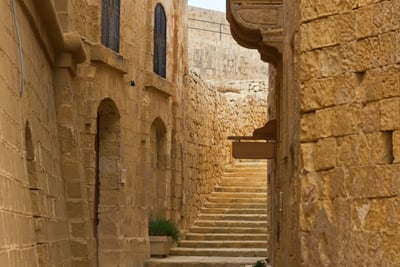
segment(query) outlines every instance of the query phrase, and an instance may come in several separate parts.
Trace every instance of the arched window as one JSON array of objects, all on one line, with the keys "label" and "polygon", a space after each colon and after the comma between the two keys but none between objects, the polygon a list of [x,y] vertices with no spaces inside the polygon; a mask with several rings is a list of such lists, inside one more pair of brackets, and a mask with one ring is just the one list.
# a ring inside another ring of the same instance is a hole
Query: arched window
[{"label": "arched window", "polygon": [[120,27],[120,0],[102,0],[102,31],[101,42],[106,46],[112,49],[116,52],[119,52]]},{"label": "arched window", "polygon": [[166,78],[166,49],[167,45],[166,41],[167,31],[167,25],[166,27],[167,22],[165,13],[164,9],[161,4],[157,4],[155,8],[154,32],[154,47],[153,70],[154,72],[162,77]]}]

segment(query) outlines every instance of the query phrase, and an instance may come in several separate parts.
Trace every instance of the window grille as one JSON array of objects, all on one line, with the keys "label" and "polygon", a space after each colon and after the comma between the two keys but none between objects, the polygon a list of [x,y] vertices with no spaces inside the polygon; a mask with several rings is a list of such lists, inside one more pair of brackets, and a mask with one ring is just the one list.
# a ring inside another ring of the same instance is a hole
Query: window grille
[{"label": "window grille", "polygon": [[154,32],[154,50],[153,67],[153,71],[157,74],[166,79],[166,49],[167,45],[166,41],[167,31],[167,25],[166,27],[167,22],[165,13],[164,9],[161,4],[157,4],[155,9]]},{"label": "window grille", "polygon": [[116,52],[119,52],[120,32],[120,0],[102,0],[102,30],[101,43],[110,48]]}]

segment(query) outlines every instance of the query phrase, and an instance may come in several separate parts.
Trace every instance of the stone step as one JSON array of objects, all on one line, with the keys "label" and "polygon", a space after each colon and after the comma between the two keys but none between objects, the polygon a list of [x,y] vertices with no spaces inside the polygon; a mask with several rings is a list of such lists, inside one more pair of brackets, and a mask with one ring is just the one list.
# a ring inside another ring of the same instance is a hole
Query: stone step
[{"label": "stone step", "polygon": [[222,177],[267,177],[267,172],[266,168],[265,170],[260,169],[262,170],[251,171],[253,170],[227,170],[222,173]]},{"label": "stone step", "polygon": [[205,208],[201,208],[201,210],[200,210],[202,214],[258,214],[262,215],[264,214],[268,214],[268,207],[256,208],[245,208],[247,209],[237,208],[236,206],[233,208],[223,208],[219,207]]},{"label": "stone step", "polygon": [[250,248],[246,249],[240,248],[242,249],[234,248],[186,248],[176,247],[171,249],[170,254],[178,256],[213,256],[236,257],[262,257],[267,256],[267,249],[257,248]]},{"label": "stone step", "polygon": [[267,208],[267,203],[220,203],[206,202],[204,205],[205,208],[225,208],[230,209],[228,208],[247,209],[254,209],[256,208],[263,209]]},{"label": "stone step", "polygon": [[251,266],[259,260],[262,260],[266,257],[229,257],[191,256],[169,256],[165,258],[151,258],[146,261],[144,266],[147,267],[242,267]]},{"label": "stone step", "polygon": [[219,180],[219,184],[226,182],[235,182],[240,184],[244,182],[251,183],[267,183],[267,179],[264,177],[228,177],[224,176]]},{"label": "stone step", "polygon": [[207,227],[193,226],[189,229],[191,233],[226,233],[245,234],[249,234],[247,233],[254,234],[267,234],[267,227]]},{"label": "stone step", "polygon": [[247,241],[254,240],[263,241],[268,240],[268,234],[264,233],[253,234],[251,233],[242,234],[226,233],[189,233],[185,235],[185,240],[207,240],[211,241],[216,240],[220,241],[223,240],[249,240]]},{"label": "stone step", "polygon": [[244,182],[249,183],[267,183],[267,179],[264,177],[227,177],[225,176],[220,179],[219,184],[227,182],[233,182],[238,183],[240,184]]},{"label": "stone step", "polygon": [[265,165],[252,165],[254,166],[248,165],[231,165],[227,167],[224,172],[239,172],[243,171],[252,172],[266,172],[267,170],[267,166]]},{"label": "stone step", "polygon": [[201,213],[197,216],[199,220],[230,220],[249,221],[267,221],[269,215],[265,214],[205,214]]},{"label": "stone step", "polygon": [[222,175],[222,177],[246,177],[250,179],[250,178],[257,177],[262,177],[267,178],[267,170],[254,171],[238,170],[236,171],[228,172],[224,172]]},{"label": "stone step", "polygon": [[222,203],[241,204],[252,204],[250,203],[258,204],[256,203],[260,204],[264,203],[265,204],[267,203],[267,199],[266,197],[262,198],[253,198],[249,197],[243,198],[231,198],[225,197],[227,198],[217,197],[208,197],[207,201],[214,203]]},{"label": "stone step", "polygon": [[246,192],[214,192],[210,194],[210,197],[221,198],[265,198],[263,199],[267,198],[267,194],[266,190],[263,192],[256,192],[252,193]]},{"label": "stone step", "polygon": [[268,241],[257,241],[253,240],[249,241],[247,240],[239,240],[233,241],[231,240],[227,241],[223,240],[211,241],[187,240],[184,240],[184,241],[179,242],[179,247],[188,248],[267,248],[268,243],[266,242]]},{"label": "stone step", "polygon": [[216,192],[242,192],[257,193],[266,192],[268,188],[264,187],[246,187],[228,186],[223,186],[219,185],[214,188],[215,193]]},{"label": "stone step", "polygon": [[231,179],[224,179],[224,178],[219,182],[219,186],[237,187],[241,187],[245,188],[250,187],[255,187],[264,188],[266,191],[267,186],[267,182],[266,181],[262,182],[254,182],[248,179],[240,182],[234,181]]},{"label": "stone step", "polygon": [[196,226],[203,227],[226,227],[230,228],[235,227],[250,227],[248,228],[258,227],[262,228],[263,227],[267,228],[267,222],[265,221],[240,221],[220,220],[216,221],[210,220],[198,220],[194,222],[195,227]]},{"label": "stone step", "polygon": [[232,167],[243,167],[243,168],[252,166],[253,167],[267,167],[267,161],[257,161],[251,160],[247,162],[234,162],[231,164],[227,166],[227,170],[228,169]]}]

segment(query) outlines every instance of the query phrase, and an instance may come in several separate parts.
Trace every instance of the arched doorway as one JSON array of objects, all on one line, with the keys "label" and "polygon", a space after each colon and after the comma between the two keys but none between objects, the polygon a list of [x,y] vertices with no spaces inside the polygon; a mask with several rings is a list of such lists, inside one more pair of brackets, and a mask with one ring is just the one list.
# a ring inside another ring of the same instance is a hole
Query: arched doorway
[{"label": "arched doorway", "polygon": [[149,183],[150,187],[150,217],[167,216],[168,202],[168,192],[169,188],[168,186],[167,163],[167,140],[166,133],[167,133],[165,125],[160,118],[156,118],[153,122],[151,126],[150,134],[151,168],[151,175]]},{"label": "arched doorway", "polygon": [[93,233],[96,243],[97,261],[98,265],[108,261],[108,257],[118,250],[118,246],[109,247],[108,244],[117,244],[118,235],[119,207],[118,199],[120,192],[120,177],[121,173],[120,166],[120,141],[121,137],[120,122],[120,117],[119,112],[115,104],[111,99],[107,98],[102,101],[99,106],[97,112],[97,128],[95,141],[96,161],[95,182],[94,186],[93,225]]}]

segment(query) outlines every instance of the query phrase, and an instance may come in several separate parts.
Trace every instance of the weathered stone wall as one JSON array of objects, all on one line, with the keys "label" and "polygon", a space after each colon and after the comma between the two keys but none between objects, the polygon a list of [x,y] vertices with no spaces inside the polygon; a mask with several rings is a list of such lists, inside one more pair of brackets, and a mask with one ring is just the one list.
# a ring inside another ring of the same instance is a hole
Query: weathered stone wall
[{"label": "weathered stone wall", "polygon": [[[80,150],[85,159],[83,166],[85,173],[90,219],[94,218],[96,165],[94,160],[96,156],[95,144],[97,131],[96,126],[100,103],[110,100],[119,116],[120,142],[119,157],[115,159],[116,168],[100,158],[100,173],[115,168],[120,170],[112,184],[100,185],[100,205],[108,205],[111,209],[112,219],[109,224],[100,229],[105,237],[101,238],[113,246],[100,248],[100,258],[104,264],[111,264],[117,258],[122,266],[142,266],[143,262],[149,255],[147,226],[149,217],[161,215],[179,220],[181,210],[174,207],[172,193],[176,193],[175,178],[180,172],[173,166],[180,166],[181,158],[175,156],[175,152],[182,142],[182,133],[180,129],[181,93],[186,62],[185,1],[136,1],[122,2],[121,13],[121,40],[120,51],[118,55],[98,44],[100,37],[99,20],[101,9],[100,3],[92,4],[90,2],[74,1],[75,15],[75,25],[86,38],[85,47],[91,53],[88,61],[79,67],[78,89],[76,100],[80,120],[79,125],[84,144]],[[154,7],[159,2],[163,5],[167,18],[167,78],[164,79],[153,73],[153,39]],[[162,132],[162,147],[157,147],[157,132]],[[135,80],[135,87],[127,86],[130,80]],[[102,191],[106,198],[101,199]],[[160,190],[154,195],[155,188]],[[109,219],[100,217],[100,221]],[[88,23],[81,23],[82,18]],[[88,11],[90,16],[85,16]]]},{"label": "weathered stone wall", "polygon": [[24,81],[23,92],[21,96],[21,67],[19,62],[18,39],[13,22],[13,14],[11,1],[0,1],[0,10],[0,88],[0,266],[70,266],[71,262],[68,224],[64,200],[64,189],[61,175],[59,142],[54,89],[52,79],[52,67],[48,59],[48,55],[43,49],[30,20],[33,10],[26,10],[16,1],[15,10],[19,26],[24,65]]},{"label": "weathered stone wall", "polygon": [[222,97],[215,88],[211,87],[197,76],[193,74],[187,77],[188,90],[186,90],[185,97],[184,122],[183,127],[184,131],[183,158],[183,173],[182,181],[183,193],[181,203],[183,210],[184,220],[184,224],[187,228],[197,215],[197,212],[205,200],[207,196],[213,189],[218,177],[222,170],[225,154],[223,138],[223,127],[214,117],[223,102]]},{"label": "weathered stone wall", "polygon": [[[182,142],[182,132],[180,126],[183,79],[187,65],[185,19],[186,1],[137,1],[121,2],[121,46],[118,54],[100,44],[101,1],[83,1],[45,0],[38,4],[31,1],[17,1],[17,16],[21,34],[25,67],[25,90],[23,96],[19,97],[19,82],[20,76],[17,40],[11,14],[11,1],[1,1],[1,36],[5,41],[0,44],[1,65],[0,136],[1,159],[0,168],[0,230],[0,260],[0,266],[50,265],[55,266],[96,266],[97,261],[103,266],[141,266],[149,255],[147,226],[152,188],[148,184],[154,184],[153,154],[155,141],[151,138],[152,126],[156,125],[165,130],[159,171],[165,191],[161,201],[167,217],[171,210],[171,189],[174,185],[173,174],[180,171],[173,168],[181,159],[171,155]],[[153,16],[155,4],[161,2],[168,18],[167,79],[162,79],[153,73]],[[136,87],[127,86],[130,80],[135,80]],[[67,35],[78,29],[79,35]],[[96,172],[99,172],[100,182],[96,182]]]},{"label": "weathered stone wall", "polygon": [[268,65],[260,61],[260,54],[255,50],[249,50],[238,45],[231,35],[225,13],[189,6],[188,11],[188,59],[191,70],[201,75],[203,79],[208,80],[258,80],[263,78],[268,79]]},{"label": "weathered stone wall", "polygon": [[399,131],[400,127],[399,114],[399,65],[400,61],[398,39],[400,29],[398,11],[400,7],[400,1],[343,1],[339,4],[325,1],[301,1],[300,53],[296,56],[300,64],[299,81],[301,88],[301,154],[302,158],[301,179],[300,225],[302,266],[400,266],[399,207]]}]

